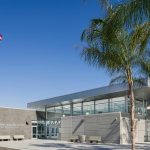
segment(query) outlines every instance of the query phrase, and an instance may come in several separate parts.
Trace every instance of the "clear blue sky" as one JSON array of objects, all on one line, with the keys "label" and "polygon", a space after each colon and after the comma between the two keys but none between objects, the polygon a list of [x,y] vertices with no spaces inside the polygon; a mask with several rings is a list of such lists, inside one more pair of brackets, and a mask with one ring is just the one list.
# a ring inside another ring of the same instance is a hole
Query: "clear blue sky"
[{"label": "clear blue sky", "polygon": [[88,26],[90,19],[104,15],[98,4],[95,0],[90,0],[85,3],[81,0],[8,0],[0,0],[0,32],[4,37],[3,41],[0,42],[0,106],[9,107],[26,108],[26,103],[32,101],[38,100],[60,95],[103,86],[108,84],[110,79],[106,71],[97,69],[89,66],[80,58],[80,51],[76,48],[81,46],[80,36],[84,28]]}]

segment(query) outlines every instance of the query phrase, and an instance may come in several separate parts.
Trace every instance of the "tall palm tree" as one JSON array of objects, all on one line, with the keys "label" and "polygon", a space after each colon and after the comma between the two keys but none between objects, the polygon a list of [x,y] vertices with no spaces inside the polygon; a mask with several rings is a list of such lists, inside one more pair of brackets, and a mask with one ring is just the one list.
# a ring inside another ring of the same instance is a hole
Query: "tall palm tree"
[{"label": "tall palm tree", "polygon": [[126,32],[122,27],[118,30],[116,30],[110,40],[108,37],[109,36],[108,32],[104,32],[104,28],[107,24],[108,23],[110,18],[113,16],[113,12],[110,10],[108,17],[105,20],[97,19],[92,20],[90,27],[84,31],[81,37],[82,40],[86,42],[86,44],[81,52],[81,55],[84,59],[87,62],[91,65],[95,66],[99,68],[105,68],[112,74],[110,75],[116,74],[118,75],[118,79],[123,77],[125,82],[127,82],[128,88],[128,95],[130,99],[130,116],[131,134],[132,150],[136,149],[135,148],[135,103],[133,87],[134,87],[134,79],[139,79],[145,77],[150,70],[150,54],[148,50],[147,49],[147,43],[144,32],[145,33],[147,33],[147,28],[143,28],[143,26],[136,26],[132,32],[127,30]]}]

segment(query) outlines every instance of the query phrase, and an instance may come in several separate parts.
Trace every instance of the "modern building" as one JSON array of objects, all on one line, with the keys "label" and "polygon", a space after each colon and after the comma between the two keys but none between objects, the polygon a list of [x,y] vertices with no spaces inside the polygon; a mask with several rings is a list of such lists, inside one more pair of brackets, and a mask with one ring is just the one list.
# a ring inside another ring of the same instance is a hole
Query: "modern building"
[{"label": "modern building", "polygon": [[[119,84],[117,85],[112,85],[104,87],[93,89],[71,94],[61,96],[47,99],[34,102],[28,103],[27,107],[30,108],[45,112],[45,120],[41,121],[36,120],[37,125],[33,126],[35,132],[33,135],[40,138],[45,136],[47,138],[59,139],[64,140],[69,140],[72,135],[88,135],[86,136],[98,135],[102,137],[102,142],[109,143],[122,143],[122,144],[130,142],[130,125],[129,120],[130,104],[128,96],[128,91],[126,85]],[[136,108],[136,131],[137,129],[136,138],[137,136],[136,142],[142,142],[148,138],[149,134],[147,130],[149,123],[150,122],[146,121],[149,117],[147,108],[149,104],[150,96],[150,80],[146,80],[145,85],[143,86],[135,86],[134,90],[136,102],[135,104]]]},{"label": "modern building", "polygon": [[[128,96],[127,85],[118,84],[116,85],[111,85],[99,88],[84,91],[66,95],[56,97],[38,101],[32,102],[27,104],[27,110],[4,108],[0,108],[0,135],[10,135],[21,134],[25,135],[25,138],[40,138],[55,139],[68,140],[74,135],[101,136],[103,143],[117,143],[124,144],[130,142],[130,122],[129,118],[130,110],[130,102]],[[139,86],[135,85],[134,90],[136,102],[135,101],[136,111],[136,141],[138,142],[149,141],[150,133],[150,124],[149,119],[150,117],[148,108],[150,103],[150,80],[146,80],[144,86]]]}]

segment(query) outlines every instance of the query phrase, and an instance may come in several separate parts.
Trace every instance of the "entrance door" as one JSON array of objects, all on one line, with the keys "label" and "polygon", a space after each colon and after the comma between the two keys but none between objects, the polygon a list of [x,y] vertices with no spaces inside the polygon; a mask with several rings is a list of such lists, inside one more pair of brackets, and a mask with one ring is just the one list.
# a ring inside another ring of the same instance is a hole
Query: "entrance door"
[{"label": "entrance door", "polygon": [[37,138],[37,126],[32,126],[32,138]]},{"label": "entrance door", "polygon": [[58,138],[59,128],[57,127],[52,127],[51,130],[51,138],[57,139]]}]

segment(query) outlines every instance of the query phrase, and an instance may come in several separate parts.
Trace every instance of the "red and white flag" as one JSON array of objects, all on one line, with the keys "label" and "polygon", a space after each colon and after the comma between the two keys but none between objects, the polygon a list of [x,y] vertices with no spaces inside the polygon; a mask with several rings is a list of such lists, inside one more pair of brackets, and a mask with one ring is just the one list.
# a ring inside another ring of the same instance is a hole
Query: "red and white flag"
[{"label": "red and white flag", "polygon": [[0,42],[3,38],[3,37],[0,33]]}]

